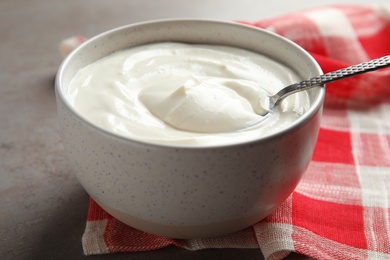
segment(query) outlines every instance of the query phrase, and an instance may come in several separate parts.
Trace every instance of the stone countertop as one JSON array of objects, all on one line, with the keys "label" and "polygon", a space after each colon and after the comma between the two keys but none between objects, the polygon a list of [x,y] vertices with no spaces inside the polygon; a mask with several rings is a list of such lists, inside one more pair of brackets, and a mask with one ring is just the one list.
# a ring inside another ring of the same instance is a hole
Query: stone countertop
[{"label": "stone countertop", "polygon": [[[88,196],[71,173],[69,165],[65,158],[57,121],[54,91],[54,78],[61,59],[57,48],[61,40],[73,35],[81,35],[89,37],[118,26],[141,21],[166,18],[206,18],[228,20],[243,20],[254,21],[299,9],[331,3],[350,2],[366,2],[366,0],[345,1],[333,0],[312,1],[308,0],[242,0],[238,1],[226,0],[199,0],[195,1],[167,0],[146,1],[142,0],[117,0],[113,1],[95,0],[69,0],[65,1],[53,0],[1,0],[0,5],[0,196],[0,259],[76,259],[87,258],[82,254],[81,237],[85,226],[88,204]],[[120,259],[124,258],[139,259],[157,258],[162,259],[264,259],[259,250],[218,249],[197,251],[193,252],[173,247],[169,247],[158,251],[97,256],[92,259]],[[293,255],[290,259],[303,257]]]}]

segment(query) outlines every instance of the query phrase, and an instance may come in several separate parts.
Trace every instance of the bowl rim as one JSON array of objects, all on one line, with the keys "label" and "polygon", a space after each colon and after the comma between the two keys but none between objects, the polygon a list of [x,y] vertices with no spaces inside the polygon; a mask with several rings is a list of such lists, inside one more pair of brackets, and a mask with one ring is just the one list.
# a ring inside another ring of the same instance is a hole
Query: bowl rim
[{"label": "bowl rim", "polygon": [[81,51],[86,46],[99,39],[118,32],[131,28],[164,23],[173,23],[190,22],[195,23],[199,22],[232,26],[251,30],[260,31],[288,44],[305,55],[307,59],[311,61],[319,75],[323,73],[322,69],[312,55],[300,46],[291,40],[269,30],[238,22],[214,19],[192,18],[170,18],[168,19],[158,19],[139,22],[123,25],[100,33],[86,40],[69,53],[60,64],[55,77],[55,92],[57,97],[67,109],[85,124],[92,128],[113,138],[117,138],[127,142],[137,143],[142,145],[175,149],[210,149],[225,148],[249,145],[278,138],[286,133],[307,123],[322,108],[325,97],[325,85],[320,86],[318,95],[311,104],[309,109],[301,116],[295,120],[287,127],[270,134],[263,135],[254,139],[233,143],[206,145],[181,145],[165,143],[158,143],[120,135],[99,126],[89,121],[78,112],[68,101],[61,86],[61,79],[63,78],[64,70],[76,54]]}]

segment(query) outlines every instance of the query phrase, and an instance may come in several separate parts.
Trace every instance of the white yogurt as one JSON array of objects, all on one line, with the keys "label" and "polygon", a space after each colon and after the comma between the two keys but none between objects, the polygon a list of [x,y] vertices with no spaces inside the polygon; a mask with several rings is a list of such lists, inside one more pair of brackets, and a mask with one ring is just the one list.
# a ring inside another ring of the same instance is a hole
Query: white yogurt
[{"label": "white yogurt", "polygon": [[276,132],[288,126],[308,110],[310,103],[306,92],[297,93],[285,99],[277,109],[265,117],[261,115],[260,96],[265,93],[273,94],[285,86],[300,80],[296,73],[287,67],[264,56],[245,50],[226,46],[206,45],[194,45],[170,42],[146,45],[116,52],[80,70],[71,82],[67,93],[69,101],[82,116],[92,123],[119,135],[148,142],[187,146],[200,146],[223,145],[248,141]]}]

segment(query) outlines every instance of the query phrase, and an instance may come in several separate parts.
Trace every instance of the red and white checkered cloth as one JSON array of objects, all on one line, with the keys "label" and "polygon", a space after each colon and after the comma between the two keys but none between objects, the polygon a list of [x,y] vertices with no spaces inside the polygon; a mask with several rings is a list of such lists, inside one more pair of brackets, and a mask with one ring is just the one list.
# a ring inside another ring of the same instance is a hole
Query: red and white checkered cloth
[{"label": "red and white checkered cloth", "polygon": [[[209,239],[178,240],[147,234],[129,227],[113,218],[91,200],[85,232],[82,239],[84,253],[88,255],[95,254],[152,250],[172,245],[192,250],[208,248],[260,248],[267,259],[281,259],[292,251],[319,259],[390,259],[390,68],[337,82],[327,85],[326,103],[319,138],[312,161],[300,184],[289,198],[267,218],[247,229],[227,236]],[[271,30],[293,40],[311,53],[326,72],[382,56],[390,54],[390,5],[337,5],[302,11],[271,19],[249,24]]]}]

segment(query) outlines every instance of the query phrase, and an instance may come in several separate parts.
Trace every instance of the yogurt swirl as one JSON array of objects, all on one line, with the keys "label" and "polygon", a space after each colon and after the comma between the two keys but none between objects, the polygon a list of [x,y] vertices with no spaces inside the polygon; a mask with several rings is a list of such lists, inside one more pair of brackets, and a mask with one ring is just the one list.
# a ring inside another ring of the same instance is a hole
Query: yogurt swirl
[{"label": "yogurt swirl", "polygon": [[260,101],[261,95],[275,93],[283,87],[299,80],[295,72],[283,65],[265,56],[245,50],[227,46],[209,45],[196,45],[170,42],[145,45],[116,52],[80,70],[73,79],[68,90],[68,100],[80,114],[94,124],[120,135],[149,142],[176,145],[197,145],[201,146],[222,145],[252,140],[287,127],[309,108],[310,102],[305,92],[295,94],[285,99],[278,109],[264,117],[261,110]]}]

